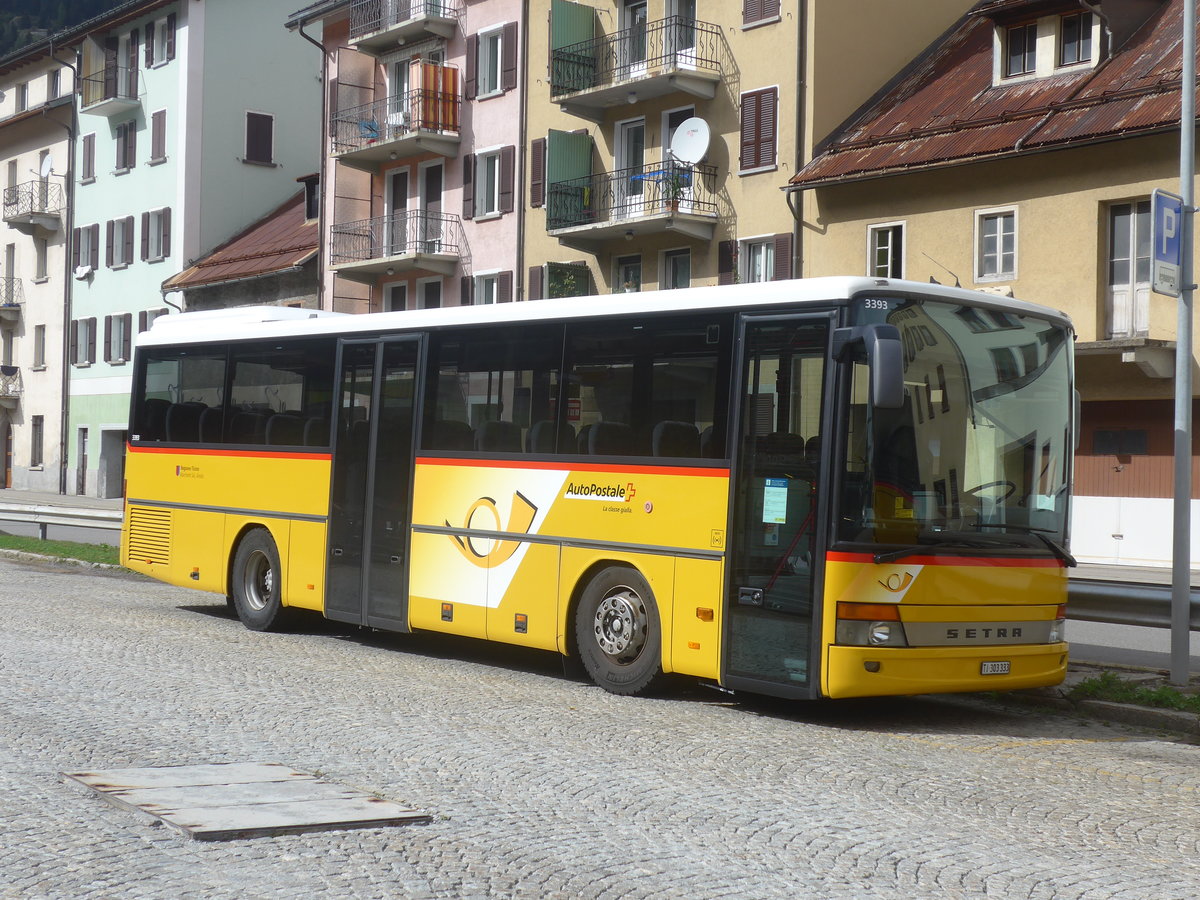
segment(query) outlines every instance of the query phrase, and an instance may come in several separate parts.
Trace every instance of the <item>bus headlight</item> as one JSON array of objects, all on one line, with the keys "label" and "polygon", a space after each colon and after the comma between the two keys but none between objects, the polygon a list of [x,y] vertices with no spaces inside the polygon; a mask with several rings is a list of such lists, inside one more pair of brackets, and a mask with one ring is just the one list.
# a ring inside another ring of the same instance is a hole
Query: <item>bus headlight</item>
[{"label": "bus headlight", "polygon": [[1066,605],[1060,605],[1057,611],[1057,616],[1051,625],[1047,635],[1047,643],[1057,643],[1066,641],[1065,627],[1066,623]]}]

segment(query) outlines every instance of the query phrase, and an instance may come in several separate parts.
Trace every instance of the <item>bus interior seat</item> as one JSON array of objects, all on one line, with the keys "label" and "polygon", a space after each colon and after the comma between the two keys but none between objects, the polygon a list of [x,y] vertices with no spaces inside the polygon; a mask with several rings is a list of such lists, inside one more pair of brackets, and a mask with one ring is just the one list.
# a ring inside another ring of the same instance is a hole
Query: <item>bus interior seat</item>
[{"label": "bus interior seat", "polygon": [[472,450],[474,446],[474,430],[465,422],[454,420],[436,420],[433,425],[429,449],[445,451],[455,451]]},{"label": "bus interior seat", "polygon": [[567,422],[558,423],[557,428],[554,420],[545,419],[535,422],[529,431],[527,443],[528,452],[545,454],[570,452],[576,447],[576,436],[573,426]]},{"label": "bus interior seat", "polygon": [[588,436],[588,451],[590,455],[631,455],[633,451],[633,430],[628,424],[616,422],[608,422],[602,421],[593,424]]},{"label": "bus interior seat", "polygon": [[199,423],[199,438],[202,443],[220,443],[223,439],[223,435],[225,416],[224,409],[217,407],[208,407],[201,413]]},{"label": "bus interior seat", "polygon": [[705,458],[726,458],[724,431],[711,424],[701,432],[700,437],[701,456]]},{"label": "bus interior seat", "polygon": [[680,421],[666,420],[657,423],[654,427],[651,439],[652,455],[658,457],[673,457],[692,458],[700,456],[701,445],[699,432],[694,424]]},{"label": "bus interior seat", "polygon": [[266,414],[260,411],[252,410],[243,410],[234,414],[230,426],[230,442],[237,444],[262,444],[264,439],[266,422]]},{"label": "bus interior seat", "polygon": [[169,400],[162,398],[148,398],[144,404],[143,419],[141,425],[140,439],[146,441],[160,441],[165,439],[167,413],[171,405]]},{"label": "bus interior seat", "polygon": [[298,445],[302,444],[305,419],[295,413],[283,412],[270,416],[266,423],[265,436],[267,445]]},{"label": "bus interior seat", "polygon": [[589,446],[590,434],[593,426],[589,423],[581,427],[578,433],[577,438],[576,451],[583,456],[589,453]]},{"label": "bus interior seat", "polygon": [[328,417],[309,418],[305,423],[304,427],[303,442],[305,446],[327,446],[330,439],[330,423]]},{"label": "bus interior seat", "polygon": [[475,449],[480,451],[521,453],[521,440],[520,427],[512,422],[499,420],[483,422],[475,434]]},{"label": "bus interior seat", "polygon": [[202,412],[207,408],[205,404],[195,401],[186,401],[181,403],[174,403],[168,408],[166,418],[166,432],[167,440],[173,442],[186,442],[193,443],[199,441],[199,423]]}]

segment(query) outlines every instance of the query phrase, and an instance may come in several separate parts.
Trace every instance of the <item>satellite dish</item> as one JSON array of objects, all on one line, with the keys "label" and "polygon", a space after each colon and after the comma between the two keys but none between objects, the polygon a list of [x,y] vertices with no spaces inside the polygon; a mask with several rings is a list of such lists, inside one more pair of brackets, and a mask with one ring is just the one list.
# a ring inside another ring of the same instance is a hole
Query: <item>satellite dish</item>
[{"label": "satellite dish", "polygon": [[91,273],[93,268],[89,265],[80,265],[75,268],[74,273],[74,277],[78,280],[85,280]]},{"label": "satellite dish", "polygon": [[40,169],[40,176],[44,179],[50,177],[53,173],[53,160],[51,155],[47,154],[42,161]]},{"label": "satellite dish", "polygon": [[682,122],[675,131],[670,144],[669,151],[676,160],[687,165],[694,165],[703,160],[708,148],[710,137],[710,127],[701,117],[690,117]]}]

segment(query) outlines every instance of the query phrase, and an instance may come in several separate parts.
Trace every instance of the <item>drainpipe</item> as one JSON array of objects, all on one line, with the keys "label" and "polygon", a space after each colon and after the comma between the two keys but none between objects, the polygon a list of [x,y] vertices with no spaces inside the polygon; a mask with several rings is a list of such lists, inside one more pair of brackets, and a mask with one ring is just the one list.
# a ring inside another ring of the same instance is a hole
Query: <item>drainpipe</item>
[{"label": "drainpipe", "polygon": [[[520,196],[514,198],[514,208],[517,214],[517,240],[514,300],[521,301],[525,299],[525,241],[526,211],[527,207],[524,196],[525,176],[528,154],[528,131],[527,116],[529,85],[528,42],[529,27],[520,28],[521,36],[521,87],[519,101],[519,145],[520,151],[518,155],[515,191],[519,192]],[[523,0],[521,23],[530,23],[529,0]]]},{"label": "drainpipe", "polygon": [[[304,27],[307,21],[302,21],[296,29],[300,36],[317,48],[321,54],[320,74],[322,105],[320,128],[321,139],[319,145],[319,181],[318,226],[319,233],[317,261],[318,291],[318,308],[325,310],[325,252],[327,248],[326,229],[326,190],[332,188],[332,183],[328,184],[326,179],[327,165],[326,142],[325,138],[328,125],[328,86],[326,82],[326,68],[325,49],[322,43],[316,40],[304,32]],[[333,297],[329,297],[329,309],[332,310]]]},{"label": "drainpipe", "polygon": [[[807,136],[804,114],[807,84],[806,77],[807,56],[805,43],[807,30],[806,19],[811,8],[811,2],[802,2],[797,5],[797,90],[795,119],[796,123],[796,147],[794,165],[794,172],[799,172],[803,165],[806,157],[805,143]],[[803,277],[803,192],[786,192],[785,197],[793,215],[793,277]],[[796,199],[796,206],[792,201],[793,195]]]}]

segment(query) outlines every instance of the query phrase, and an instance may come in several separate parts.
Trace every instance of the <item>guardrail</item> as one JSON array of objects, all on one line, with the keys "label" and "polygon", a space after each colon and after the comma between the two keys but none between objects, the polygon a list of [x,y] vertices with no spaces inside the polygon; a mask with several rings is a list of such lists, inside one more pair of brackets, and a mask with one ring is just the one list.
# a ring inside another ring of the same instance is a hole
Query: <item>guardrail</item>
[{"label": "guardrail", "polygon": [[81,507],[66,507],[36,504],[24,504],[0,503],[0,521],[29,523],[38,525],[38,538],[46,540],[50,526],[118,530],[122,527],[123,515],[120,510],[101,509]]},{"label": "guardrail", "polygon": [[[1070,619],[1122,625],[1162,628],[1171,628],[1171,587],[1163,585],[1081,579],[1071,579],[1069,583],[1067,614]],[[1190,602],[1190,631],[1200,631],[1200,596],[1193,590]]]}]

